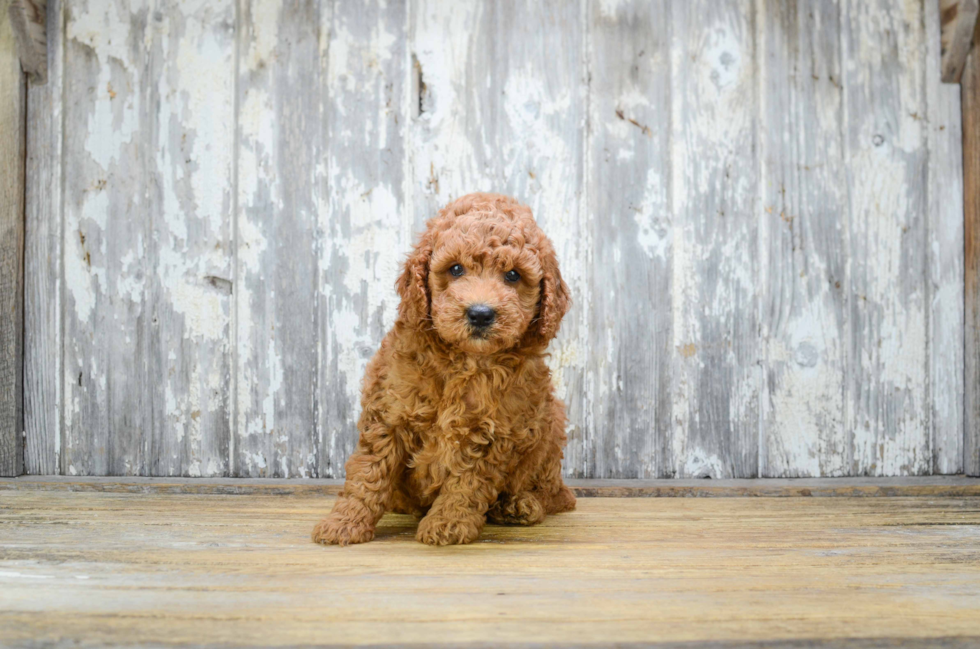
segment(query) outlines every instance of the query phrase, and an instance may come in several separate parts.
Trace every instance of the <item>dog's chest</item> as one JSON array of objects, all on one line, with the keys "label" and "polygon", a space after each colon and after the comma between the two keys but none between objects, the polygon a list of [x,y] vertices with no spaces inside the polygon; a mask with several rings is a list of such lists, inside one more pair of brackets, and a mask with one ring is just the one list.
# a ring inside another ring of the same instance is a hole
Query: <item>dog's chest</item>
[{"label": "dog's chest", "polygon": [[459,418],[465,419],[470,424],[490,418],[504,423],[505,414],[513,410],[510,389],[514,377],[507,372],[478,371],[455,377],[446,382],[439,404],[439,410],[450,419]]},{"label": "dog's chest", "polygon": [[412,485],[412,492],[433,497],[449,475],[471,465],[474,457],[486,455],[504,472],[508,471],[537,438],[538,427],[533,422],[540,405],[533,397],[533,391],[521,389],[519,377],[500,371],[451,376],[444,381],[437,392],[429,393],[431,420],[412,424],[407,447],[407,479]]},{"label": "dog's chest", "polygon": [[467,382],[462,388],[462,395],[460,399],[466,413],[477,415],[483,414],[494,401],[499,401],[500,395],[494,395],[492,385],[484,376],[478,376]]},{"label": "dog's chest", "polygon": [[431,406],[425,409],[432,413],[431,419],[414,422],[410,453],[422,456],[435,454],[444,455],[472,435],[491,430],[495,436],[506,435],[515,423],[515,417],[521,408],[507,389],[510,377],[501,374],[495,375],[485,372],[474,372],[464,375],[454,376],[444,381],[440,390],[426,395]]}]

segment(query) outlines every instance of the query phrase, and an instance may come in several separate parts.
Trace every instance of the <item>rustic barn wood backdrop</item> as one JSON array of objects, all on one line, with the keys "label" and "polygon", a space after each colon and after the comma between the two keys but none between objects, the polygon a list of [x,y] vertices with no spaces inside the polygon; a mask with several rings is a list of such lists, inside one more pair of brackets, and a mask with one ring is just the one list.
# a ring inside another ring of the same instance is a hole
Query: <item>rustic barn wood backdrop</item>
[{"label": "rustic barn wood backdrop", "polygon": [[28,90],[25,428],[29,473],[338,477],[355,440],[360,376],[396,311],[395,277],[416,233],[440,205],[469,190],[501,190],[527,201],[556,244],[575,303],[552,350],[555,380],[570,409],[567,475],[589,477],[905,475],[960,472],[963,467],[963,218],[959,86],[940,84],[938,3],[924,0],[592,0],[537,2],[190,0],[65,0],[49,2],[48,82]]}]

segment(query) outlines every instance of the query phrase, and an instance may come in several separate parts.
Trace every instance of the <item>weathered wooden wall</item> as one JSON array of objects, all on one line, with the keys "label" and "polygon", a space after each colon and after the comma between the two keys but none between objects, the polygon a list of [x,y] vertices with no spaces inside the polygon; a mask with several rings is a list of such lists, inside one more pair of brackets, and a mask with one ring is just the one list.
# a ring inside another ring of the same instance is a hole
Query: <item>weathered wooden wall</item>
[{"label": "weathered wooden wall", "polygon": [[566,473],[583,477],[912,475],[963,470],[963,209],[958,86],[940,84],[939,5],[931,0],[558,0],[534,3],[418,0],[355,3],[306,0],[63,0],[49,3],[49,82],[30,91],[28,201],[27,460],[31,473],[338,477],[354,443],[360,375],[397,310],[393,282],[414,234],[438,207],[468,190],[499,190],[526,200],[556,244],[575,303],[553,348],[554,377],[571,415]]}]

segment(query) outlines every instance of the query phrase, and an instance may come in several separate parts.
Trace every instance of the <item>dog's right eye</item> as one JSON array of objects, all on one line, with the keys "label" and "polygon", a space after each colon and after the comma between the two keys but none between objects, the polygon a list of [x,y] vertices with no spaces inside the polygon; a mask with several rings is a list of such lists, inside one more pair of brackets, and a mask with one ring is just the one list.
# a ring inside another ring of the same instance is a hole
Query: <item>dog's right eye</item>
[{"label": "dog's right eye", "polygon": [[450,267],[449,271],[451,275],[455,277],[459,277],[463,275],[465,271],[463,267],[459,264],[455,264]]}]

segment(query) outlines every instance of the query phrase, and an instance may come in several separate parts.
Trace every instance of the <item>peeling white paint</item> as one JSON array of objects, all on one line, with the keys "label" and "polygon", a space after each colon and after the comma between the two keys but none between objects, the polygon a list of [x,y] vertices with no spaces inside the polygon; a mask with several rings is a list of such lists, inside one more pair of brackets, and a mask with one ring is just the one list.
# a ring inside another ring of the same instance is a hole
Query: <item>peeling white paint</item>
[{"label": "peeling white paint", "polygon": [[331,202],[332,209],[348,211],[351,227],[351,235],[342,242],[336,242],[327,249],[322,261],[324,273],[332,267],[344,268],[341,277],[345,295],[355,299],[343,299],[341,295],[334,296],[330,327],[339,353],[338,369],[346,378],[346,396],[354,403],[359,403],[361,377],[371,356],[364,351],[377,347],[376,334],[364,325],[365,321],[380,321],[384,330],[392,328],[397,314],[398,297],[393,282],[400,272],[407,249],[402,240],[400,228],[391,227],[392,222],[401,218],[397,199],[388,186],[380,185],[366,189],[338,160],[333,160],[329,168],[333,171],[331,186],[335,188],[335,200]]},{"label": "peeling white paint", "polygon": [[726,463],[722,458],[715,454],[705,453],[698,449],[690,449],[686,457],[683,468],[683,475],[696,478],[705,477],[713,477],[721,475],[727,475],[730,471]]},{"label": "peeling white paint", "polygon": [[93,282],[97,282],[97,276],[93,276],[85,261],[85,252],[76,236],[73,242],[69,237],[69,242],[72,247],[70,252],[66,253],[64,258],[66,288],[72,299],[75,309],[76,316],[79,322],[88,322],[95,307],[95,297],[96,287],[93,286]]},{"label": "peeling white paint", "polygon": [[[557,391],[570,405],[568,472],[626,466],[637,455],[636,471],[729,476],[755,425],[761,471],[798,475],[921,473],[933,465],[956,470],[958,448],[943,437],[939,420],[961,436],[962,355],[962,292],[955,208],[935,198],[959,167],[937,167],[935,160],[955,160],[956,125],[940,133],[933,65],[939,49],[927,40],[919,0],[890,5],[841,0],[839,50],[814,39],[836,26],[838,11],[816,14],[797,55],[828,58],[790,69],[760,38],[786,36],[767,0],[702,0],[671,7],[665,40],[651,38],[635,51],[596,39],[596,28],[613,29],[638,7],[623,0],[553,7],[417,2],[400,21],[386,8],[317,7],[315,61],[299,60],[289,18],[277,3],[256,0],[243,5],[237,80],[233,3],[196,1],[141,15],[125,2],[71,6],[65,38],[92,54],[91,65],[67,58],[69,89],[86,88],[81,126],[67,143],[68,176],[64,235],[65,367],[61,383],[68,473],[93,471],[73,449],[85,446],[87,430],[106,431],[108,392],[153,389],[163,418],[155,449],[163,472],[218,476],[229,467],[250,475],[337,473],[354,435],[361,376],[398,306],[393,284],[414,235],[437,208],[474,189],[508,192],[528,203],[555,244],[574,302],[549,358]],[[595,290],[612,300],[630,300],[636,287],[597,284],[599,258],[625,277],[667,267],[659,330],[594,311]],[[604,416],[626,408],[647,413],[661,403],[625,403],[632,378],[617,367],[620,361],[659,371],[653,361],[670,367],[656,378],[671,411],[667,441],[635,430],[609,431]],[[594,171],[609,163],[643,165],[622,222],[636,247],[607,249]],[[307,181],[289,177],[290,136],[276,120],[300,118],[282,107],[317,91],[308,120],[314,155]],[[165,358],[134,358],[134,365],[163,372],[152,388],[111,385],[124,373],[104,366],[110,352],[147,334]],[[624,71],[607,103],[596,101],[597,67],[606,55]],[[214,421],[223,407],[232,411],[233,459],[215,456]],[[304,344],[315,361],[317,384],[294,396],[295,357]],[[318,85],[281,97],[276,74],[314,68]],[[318,278],[310,295],[279,282],[305,245],[302,275]],[[318,301],[311,322],[284,322],[273,304]],[[843,262],[833,261],[818,223],[835,219]],[[805,95],[764,83],[768,75],[781,83],[810,84]],[[308,243],[280,238],[279,229],[315,232]],[[414,55],[426,89],[422,99],[412,90]],[[483,45],[508,33],[506,56]],[[115,466],[137,472],[141,459],[125,456]],[[309,403],[309,412],[292,417],[288,403]],[[649,91],[663,72],[670,92]],[[900,53],[897,61],[883,61],[883,45]],[[124,216],[147,221],[123,232]],[[294,343],[299,327],[312,332],[308,342]],[[651,149],[665,158],[663,169],[650,163]],[[830,134],[822,149],[813,132]],[[648,346],[659,335],[667,351]],[[638,349],[624,360],[613,351]]]},{"label": "peeling white paint", "polygon": [[246,55],[243,65],[248,71],[266,67],[275,55],[279,32],[280,14],[282,10],[281,4],[277,2],[249,2],[250,19],[249,24],[251,40],[246,50]]}]

